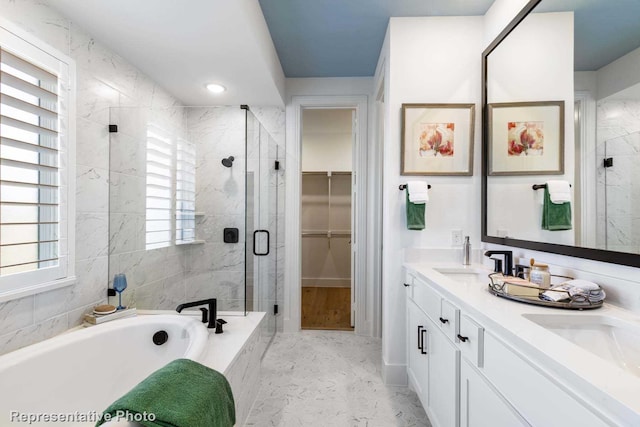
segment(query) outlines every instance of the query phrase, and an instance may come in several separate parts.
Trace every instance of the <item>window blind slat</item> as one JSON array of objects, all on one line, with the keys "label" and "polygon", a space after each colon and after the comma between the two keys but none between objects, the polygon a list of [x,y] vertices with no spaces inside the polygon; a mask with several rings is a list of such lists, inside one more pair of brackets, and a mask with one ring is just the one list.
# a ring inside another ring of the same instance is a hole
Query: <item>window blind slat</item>
[{"label": "window blind slat", "polygon": [[58,167],[39,164],[35,164],[27,162],[19,161],[10,159],[0,158],[0,166],[11,166],[31,170],[43,172],[48,171],[57,171]]},{"label": "window blind slat", "polygon": [[9,106],[25,111],[44,118],[48,119],[57,123],[58,115],[55,111],[49,110],[40,106],[35,105],[25,101],[6,94],[4,93],[0,93],[0,103]]},{"label": "window blind slat", "polygon": [[58,97],[57,94],[28,82],[10,74],[4,71],[0,71],[0,82],[4,85],[14,88],[33,96],[37,97],[46,102],[49,102],[53,104],[57,104]]},{"label": "window blind slat", "polygon": [[48,147],[14,139],[3,137],[0,140],[0,145],[39,153],[42,154],[57,154],[58,150],[55,148]]},{"label": "window blind slat", "polygon": [[8,65],[13,68],[47,83],[52,86],[57,86],[57,76],[54,74],[11,53],[4,49],[0,49],[0,62]]},{"label": "window blind slat", "polygon": [[0,116],[0,124],[13,127],[25,131],[30,132],[41,135],[47,135],[57,137],[59,132],[45,127],[34,125],[30,123],[23,121],[17,120],[13,118],[1,115]]}]

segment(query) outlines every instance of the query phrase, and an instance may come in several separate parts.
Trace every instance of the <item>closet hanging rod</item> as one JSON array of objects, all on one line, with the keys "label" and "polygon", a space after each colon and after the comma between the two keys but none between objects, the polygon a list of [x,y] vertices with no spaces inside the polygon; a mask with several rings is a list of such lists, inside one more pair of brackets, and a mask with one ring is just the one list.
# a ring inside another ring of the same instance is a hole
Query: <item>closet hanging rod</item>
[{"label": "closet hanging rod", "polygon": [[[547,184],[534,184],[532,187],[533,191],[534,190],[544,189],[547,188]],[[571,183],[570,186],[571,187],[572,187]]]},{"label": "closet hanging rod", "polygon": [[[403,184],[399,185],[399,190],[401,190],[401,191],[406,189],[407,188],[407,184]],[[432,187],[429,183],[427,186],[428,189],[431,189]]]},{"label": "closet hanging rod", "polygon": [[[329,172],[325,171],[304,171],[303,170],[302,175],[320,175],[327,176]],[[332,170],[331,175],[351,175],[352,173],[353,172],[339,171],[333,171]]]},{"label": "closet hanging rod", "polygon": [[319,232],[305,232],[301,233],[303,237],[325,237],[329,238],[329,233],[331,237],[350,237],[352,233],[346,232],[327,232],[323,233]]}]

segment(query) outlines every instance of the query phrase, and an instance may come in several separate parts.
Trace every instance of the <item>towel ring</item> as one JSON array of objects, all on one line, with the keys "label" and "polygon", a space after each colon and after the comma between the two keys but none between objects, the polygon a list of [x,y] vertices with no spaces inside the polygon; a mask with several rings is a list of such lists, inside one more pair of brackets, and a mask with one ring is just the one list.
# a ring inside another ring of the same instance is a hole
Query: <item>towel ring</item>
[{"label": "towel ring", "polygon": [[[406,184],[403,184],[399,185],[399,190],[401,191],[406,189],[407,187],[407,185]],[[431,189],[432,186],[429,183],[427,186],[428,189]]]}]

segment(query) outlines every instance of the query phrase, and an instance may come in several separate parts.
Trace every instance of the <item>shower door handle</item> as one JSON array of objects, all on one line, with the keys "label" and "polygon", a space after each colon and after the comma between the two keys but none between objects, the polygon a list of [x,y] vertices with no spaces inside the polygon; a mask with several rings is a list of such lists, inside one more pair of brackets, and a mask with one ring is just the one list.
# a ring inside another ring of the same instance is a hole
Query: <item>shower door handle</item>
[{"label": "shower door handle", "polygon": [[[253,234],[253,254],[257,256],[265,256],[269,255],[270,251],[270,234],[268,230],[260,229],[259,230],[255,230]],[[266,233],[267,239],[267,247],[266,252],[262,253],[257,252],[256,249],[256,237],[258,233]]]}]

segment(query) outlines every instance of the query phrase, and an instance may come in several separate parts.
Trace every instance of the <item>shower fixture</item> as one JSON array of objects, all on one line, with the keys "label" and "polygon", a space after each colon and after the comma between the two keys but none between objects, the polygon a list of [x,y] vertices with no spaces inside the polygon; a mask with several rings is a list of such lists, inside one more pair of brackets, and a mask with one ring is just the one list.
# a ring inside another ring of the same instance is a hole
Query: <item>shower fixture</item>
[{"label": "shower fixture", "polygon": [[230,168],[232,165],[234,160],[234,156],[230,156],[227,158],[222,159],[222,164],[226,167]]}]

